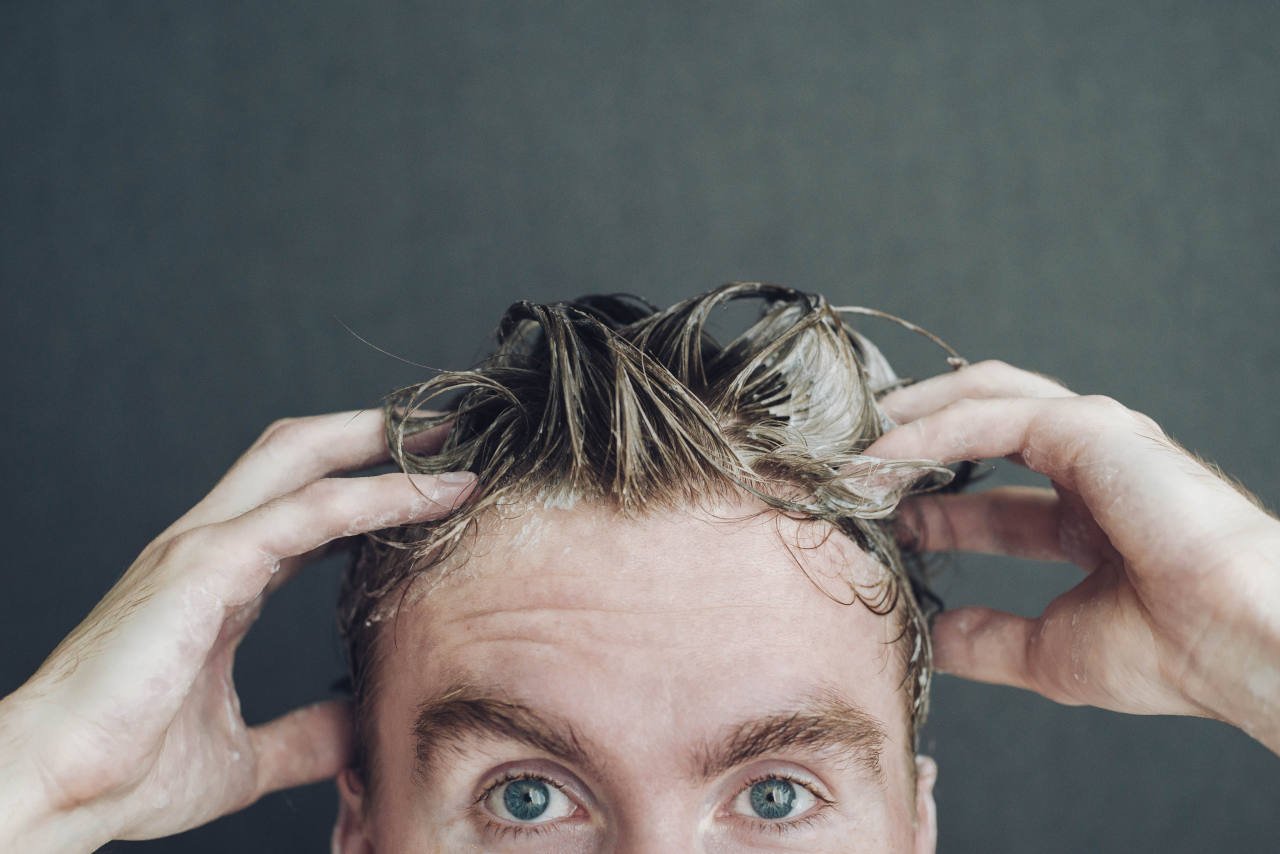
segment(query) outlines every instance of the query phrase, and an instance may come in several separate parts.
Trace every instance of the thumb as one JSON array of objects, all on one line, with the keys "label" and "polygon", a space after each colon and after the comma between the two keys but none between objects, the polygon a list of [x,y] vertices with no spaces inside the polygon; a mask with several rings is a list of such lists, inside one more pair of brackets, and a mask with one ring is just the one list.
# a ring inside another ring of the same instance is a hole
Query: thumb
[{"label": "thumb", "polygon": [[268,723],[252,728],[250,735],[257,759],[257,791],[259,796],[282,789],[303,785],[331,778],[348,765],[351,759],[354,741],[351,705],[348,701],[337,700],[318,703],[296,709]]},{"label": "thumb", "polygon": [[934,665],[936,670],[972,680],[1033,690],[1028,655],[1029,643],[1035,628],[1034,620],[983,607],[965,607],[939,613],[933,622],[932,636]]}]

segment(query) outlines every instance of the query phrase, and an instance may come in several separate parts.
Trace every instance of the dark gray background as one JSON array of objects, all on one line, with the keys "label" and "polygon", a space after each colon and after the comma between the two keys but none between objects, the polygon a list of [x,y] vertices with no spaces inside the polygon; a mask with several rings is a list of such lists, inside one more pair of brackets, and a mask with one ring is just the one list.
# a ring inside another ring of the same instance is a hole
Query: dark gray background
[{"label": "dark gray background", "polygon": [[[378,354],[341,329],[338,318],[386,349],[435,366],[465,367],[478,357],[509,302],[627,289],[664,304],[732,279],[769,279],[902,314],[939,333],[973,361],[994,356],[1056,375],[1078,390],[1110,394],[1158,419],[1175,438],[1217,460],[1274,507],[1280,499],[1280,457],[1275,450],[1275,390],[1280,379],[1279,9],[1269,3],[607,4],[310,3],[6,3],[0,24],[0,271],[6,473],[0,534],[8,546],[0,605],[0,693],[18,686],[158,531],[198,499],[271,419],[362,406],[425,373]],[[1280,828],[1280,761],[1239,732],[1206,720],[1124,717],[940,677],[925,744],[940,762],[941,852],[1273,851]],[[247,715],[254,722],[321,695],[342,671],[331,611],[338,565],[318,565],[279,595],[249,639],[237,669]],[[280,795],[179,838],[111,851],[324,851],[336,797],[328,783]],[[960,558],[941,587],[951,605],[978,601],[1030,613],[1073,582],[1069,567]],[[883,323],[864,327],[913,376],[945,368],[929,346]],[[1030,482],[1000,465],[998,479]]]}]

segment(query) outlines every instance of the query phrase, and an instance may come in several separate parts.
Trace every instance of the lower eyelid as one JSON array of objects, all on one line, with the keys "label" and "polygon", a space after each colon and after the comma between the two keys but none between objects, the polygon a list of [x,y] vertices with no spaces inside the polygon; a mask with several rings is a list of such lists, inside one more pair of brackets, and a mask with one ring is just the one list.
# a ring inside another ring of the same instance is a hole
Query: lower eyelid
[{"label": "lower eyelid", "polygon": [[485,821],[483,826],[485,833],[495,838],[518,837],[529,837],[539,835],[554,829],[554,822],[547,825],[532,825],[527,827],[505,824],[500,824],[490,821]]},{"label": "lower eyelid", "polygon": [[780,836],[792,832],[798,832],[828,819],[829,805],[820,801],[818,806],[805,816],[791,821],[769,822],[757,822],[768,832],[773,832]]}]

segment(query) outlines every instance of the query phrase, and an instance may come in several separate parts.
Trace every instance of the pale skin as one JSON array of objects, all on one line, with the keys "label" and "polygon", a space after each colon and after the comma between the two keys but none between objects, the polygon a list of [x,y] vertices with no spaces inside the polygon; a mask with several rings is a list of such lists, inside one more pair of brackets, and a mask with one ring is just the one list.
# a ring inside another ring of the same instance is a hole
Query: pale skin
[{"label": "pale skin", "polygon": [[[785,544],[810,571],[872,580],[877,574],[851,542],[827,539],[770,515],[748,518],[765,505],[743,501],[716,505],[709,513],[680,510],[629,521],[592,505],[563,509],[528,508],[520,517],[492,523],[463,566],[452,568],[400,612],[384,647],[376,708],[377,797],[369,799],[355,775],[344,775],[335,850],[348,854],[390,851],[503,852],[843,851],[853,839],[863,850],[924,853],[934,850],[933,765],[925,758],[914,780],[907,707],[900,684],[903,674],[889,619],[827,597],[799,570]],[[883,723],[882,780],[843,750],[779,747],[705,779],[691,770],[691,760],[738,721],[789,709],[801,698],[826,688]],[[444,753],[431,774],[415,780],[414,717],[422,702],[458,680],[485,684],[485,694],[524,704],[542,716],[571,723],[592,767],[504,737],[469,738]],[[500,789],[487,816],[468,809],[500,774],[532,774],[565,788],[558,819],[519,823],[502,814]],[[812,787],[813,798],[801,791],[791,823],[761,821],[746,804],[733,805],[749,781],[780,773]]]},{"label": "pale skin", "polygon": [[[727,723],[782,707],[818,679],[835,685],[885,727],[884,787],[797,752],[762,758],[841,793],[825,827],[845,827],[840,843],[875,850],[933,850],[932,763],[922,759],[912,787],[893,667],[876,661],[884,628],[864,609],[836,605],[803,580],[772,528],[708,524],[693,514],[658,528],[638,522],[607,557],[628,585],[584,585],[585,567],[543,556],[444,582],[400,616],[401,636],[378,709],[379,796],[371,799],[351,773],[341,776],[342,807],[334,838],[341,851],[396,850],[411,842],[429,850],[463,826],[450,805],[498,763],[525,762],[573,774],[586,850],[717,850],[716,845],[775,845],[786,837],[732,836],[740,768],[699,783],[680,776],[681,756]],[[1034,690],[1053,700],[1135,713],[1205,715],[1239,726],[1275,753],[1280,743],[1280,521],[1174,445],[1152,420],[1107,398],[1076,395],[1046,377],[985,361],[890,394],[882,404],[901,425],[867,449],[872,456],[956,460],[1007,457],[1048,477],[1052,487],[914,499],[902,536],[924,532],[923,547],[1010,554],[1077,563],[1086,574],[1034,620],[966,608],[940,616],[934,631],[936,665],[959,676]],[[469,485],[401,475],[332,479],[385,460],[379,413],[341,413],[281,423],[262,436],[204,500],[154,540],[99,605],[24,685],[0,703],[0,849],[87,852],[111,839],[165,837],[245,806],[267,792],[337,776],[350,761],[350,722],[341,704],[314,706],[260,727],[246,727],[229,674],[234,650],[270,592],[329,542],[365,531],[437,516],[465,497]],[[445,681],[444,663],[476,670],[511,696],[572,721],[593,751],[595,775],[505,743],[473,744],[428,786],[412,780],[412,707]],[[696,558],[700,568],[697,596],[659,581]],[[540,539],[549,551],[560,534],[595,518],[575,508]],[[756,558],[761,577],[748,584],[730,545],[733,539]],[[486,593],[516,607],[479,615],[474,597]],[[654,786],[674,788],[661,813],[652,809]],[[566,545],[584,556],[603,545],[581,536]],[[814,836],[801,850],[841,850]],[[838,662],[825,657],[823,643],[844,645]],[[804,643],[804,655],[768,655]],[[663,530],[689,534],[663,545]],[[415,642],[439,653],[414,657]]]}]

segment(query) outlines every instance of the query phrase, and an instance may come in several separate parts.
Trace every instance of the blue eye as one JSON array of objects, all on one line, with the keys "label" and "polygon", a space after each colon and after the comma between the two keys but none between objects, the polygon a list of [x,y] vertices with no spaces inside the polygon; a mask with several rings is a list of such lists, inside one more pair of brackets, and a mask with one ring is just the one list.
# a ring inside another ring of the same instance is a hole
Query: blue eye
[{"label": "blue eye", "polygon": [[574,812],[576,805],[554,784],[541,778],[532,776],[522,776],[500,782],[488,790],[482,800],[490,813],[506,821],[519,824],[543,824],[568,816]]},{"label": "blue eye", "polygon": [[734,802],[735,811],[742,815],[771,821],[775,821],[810,810],[817,801],[817,797],[806,785],[776,776],[758,780],[742,790]]},{"label": "blue eye", "polygon": [[511,815],[522,821],[531,821],[546,811],[550,797],[548,787],[539,780],[524,779],[511,782],[507,785],[503,798],[504,805]]},{"label": "blue eye", "polygon": [[771,779],[754,784],[750,789],[750,802],[755,813],[762,818],[769,819],[783,818],[792,811],[796,796],[795,787],[787,780]]}]

